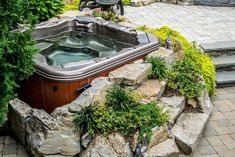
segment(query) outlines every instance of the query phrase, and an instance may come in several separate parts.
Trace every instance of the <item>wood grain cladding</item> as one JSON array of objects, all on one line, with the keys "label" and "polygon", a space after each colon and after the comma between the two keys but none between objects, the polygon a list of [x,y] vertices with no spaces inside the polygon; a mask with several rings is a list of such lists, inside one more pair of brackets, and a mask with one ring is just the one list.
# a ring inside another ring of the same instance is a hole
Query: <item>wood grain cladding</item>
[{"label": "wood grain cladding", "polygon": [[[56,108],[72,102],[74,100],[79,96],[76,92],[77,89],[80,88],[89,83],[96,78],[103,76],[108,76],[109,72],[114,70],[120,66],[114,68],[91,77],[81,80],[68,82],[56,81],[47,79],[35,73],[29,79],[22,82],[19,94],[19,98],[27,103],[32,107],[34,108],[43,109],[49,113],[50,113]],[[131,63],[134,61],[131,61],[127,63]],[[139,57],[142,58],[144,57]]]}]

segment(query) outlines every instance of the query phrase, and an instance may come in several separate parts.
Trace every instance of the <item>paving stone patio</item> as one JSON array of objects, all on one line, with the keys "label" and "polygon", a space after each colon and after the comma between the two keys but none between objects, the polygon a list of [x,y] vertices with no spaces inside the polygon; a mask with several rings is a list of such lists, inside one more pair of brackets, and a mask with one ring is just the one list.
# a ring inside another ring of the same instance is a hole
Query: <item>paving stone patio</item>
[{"label": "paving stone patio", "polygon": [[[221,88],[217,89],[216,95],[213,97],[213,101],[214,107],[213,111],[207,126],[204,131],[203,136],[196,150],[190,157],[235,157],[235,87],[227,87],[225,88]],[[0,157],[29,157],[29,156],[24,148],[12,138],[9,136],[0,136]],[[186,157],[186,155],[180,155],[180,157]]]},{"label": "paving stone patio", "polygon": [[17,142],[16,141],[16,140],[9,136],[0,136],[0,157],[30,157],[25,149],[22,145]]},{"label": "paving stone patio", "polygon": [[138,26],[145,25],[154,28],[163,26],[167,25],[175,29],[191,41],[196,41],[199,43],[207,43],[221,41],[228,41],[235,40],[235,7],[218,7],[196,6],[185,6],[168,4],[160,3],[155,3],[148,6],[140,7],[125,7],[125,16],[133,23]]}]

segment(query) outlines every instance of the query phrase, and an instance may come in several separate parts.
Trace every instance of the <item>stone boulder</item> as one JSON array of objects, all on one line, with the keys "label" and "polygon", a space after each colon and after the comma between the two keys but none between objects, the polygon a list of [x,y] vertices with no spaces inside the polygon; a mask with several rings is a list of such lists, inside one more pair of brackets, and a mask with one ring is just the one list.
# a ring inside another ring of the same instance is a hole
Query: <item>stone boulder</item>
[{"label": "stone boulder", "polygon": [[75,155],[79,153],[81,148],[80,147],[80,141],[76,132],[72,130],[69,130],[63,131],[59,125],[54,118],[49,115],[49,114],[42,110],[34,109],[30,117],[26,122],[26,141],[27,149],[35,156],[52,155],[56,154],[63,155]]},{"label": "stone boulder", "polygon": [[31,107],[17,98],[12,100],[9,103],[9,111],[8,118],[10,126],[15,135],[24,146],[25,144],[25,130],[27,118],[28,118],[32,109]]},{"label": "stone boulder", "polygon": [[73,119],[74,113],[69,112],[68,107],[69,109],[69,104],[67,105],[65,105],[61,107],[56,108],[51,114],[51,115],[57,122],[61,127],[72,128],[74,126],[73,123]]},{"label": "stone boulder", "polygon": [[69,131],[65,131],[56,133],[48,134],[47,138],[40,147],[38,151],[42,154],[54,154],[70,156],[71,155],[75,155],[79,153],[81,148],[80,149],[80,144],[79,135],[77,135],[75,131],[71,130],[67,130]]},{"label": "stone boulder", "polygon": [[81,110],[83,108],[81,107],[89,106],[93,104],[97,104],[99,105],[104,103],[105,102],[105,98],[107,89],[111,88],[113,86],[113,82],[110,82],[108,78],[106,77],[101,77],[96,79],[91,82],[91,87],[87,89],[75,100],[70,104],[69,103],[68,108],[69,112],[75,113]]},{"label": "stone boulder", "polygon": [[196,147],[202,135],[203,130],[210,116],[204,113],[182,113],[178,118],[176,123],[175,124],[172,129],[173,137],[174,135],[177,144],[180,150],[184,152],[185,155],[191,154]]},{"label": "stone boulder", "polygon": [[199,97],[197,97],[197,101],[198,105],[203,113],[207,113],[205,114],[210,115],[213,109],[213,105],[209,96],[207,90],[203,90],[201,96]]},{"label": "stone boulder", "polygon": [[167,65],[171,66],[174,62],[176,60],[176,56],[173,50],[170,50],[163,47],[160,47],[159,49],[147,55],[147,59],[151,57],[159,57],[163,58],[163,59],[167,64]]},{"label": "stone boulder", "polygon": [[154,80],[148,80],[145,82],[136,89],[135,92],[136,92],[143,98],[141,99],[154,100],[159,99],[163,93],[165,89],[166,85],[166,81]]},{"label": "stone boulder", "polygon": [[177,157],[179,154],[179,150],[176,144],[173,139],[167,139],[167,140],[156,145],[151,148],[145,153],[144,152],[143,157]]},{"label": "stone boulder", "polygon": [[140,64],[128,64],[121,67],[109,73],[109,75],[110,79],[116,83],[120,84],[121,83],[125,85],[131,86],[138,85],[142,84],[146,79],[147,81],[149,71],[151,70],[151,64],[147,63],[142,63]]},{"label": "stone boulder", "polygon": [[113,133],[115,134],[112,134],[107,137],[105,137],[101,135],[97,135],[93,141],[89,145],[85,151],[78,155],[81,157],[132,157],[133,155],[130,148],[129,143],[127,143],[123,137],[119,134],[117,133]]},{"label": "stone boulder", "polygon": [[169,121],[171,124],[175,124],[174,123],[176,119],[182,112],[185,108],[185,101],[186,101],[185,97],[181,96],[174,96],[170,97],[161,97],[160,102],[160,106],[163,107],[166,112],[168,112],[169,116],[170,116]]},{"label": "stone boulder", "polygon": [[156,127],[152,129],[152,135],[150,139],[150,141],[148,145],[148,149],[149,149],[162,142],[168,139],[169,137],[168,133],[164,127]]}]

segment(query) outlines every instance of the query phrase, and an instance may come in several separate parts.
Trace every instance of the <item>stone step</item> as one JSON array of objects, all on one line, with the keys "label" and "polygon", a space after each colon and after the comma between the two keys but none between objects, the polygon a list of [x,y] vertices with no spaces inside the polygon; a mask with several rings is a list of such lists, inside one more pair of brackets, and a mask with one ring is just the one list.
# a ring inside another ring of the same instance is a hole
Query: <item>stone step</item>
[{"label": "stone step", "polygon": [[214,56],[213,61],[216,67],[216,69],[228,68],[233,67],[235,66],[235,55],[231,55],[233,56],[223,56],[215,57]]},{"label": "stone step", "polygon": [[223,41],[219,42],[209,43],[204,43],[200,44],[200,46],[204,51],[205,52],[212,56],[213,56],[230,55],[235,54],[235,41]]},{"label": "stone step", "polygon": [[216,75],[217,85],[221,87],[222,86],[226,86],[231,85],[235,83],[235,71],[218,71]]}]

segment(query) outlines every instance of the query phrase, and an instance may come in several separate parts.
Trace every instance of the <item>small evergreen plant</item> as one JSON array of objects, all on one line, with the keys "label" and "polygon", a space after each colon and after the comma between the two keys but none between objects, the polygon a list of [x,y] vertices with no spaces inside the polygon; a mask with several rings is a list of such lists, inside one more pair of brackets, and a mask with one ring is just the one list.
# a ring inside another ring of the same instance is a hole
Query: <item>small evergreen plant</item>
[{"label": "small evergreen plant", "polygon": [[0,90],[0,125],[4,121],[7,110],[7,105],[9,100],[15,96],[15,90],[18,85],[19,81],[23,80],[30,76],[33,72],[34,68],[34,63],[32,58],[36,50],[33,46],[33,42],[31,36],[33,25],[36,22],[34,17],[28,11],[29,5],[27,0],[1,0],[0,3],[0,39]]}]

